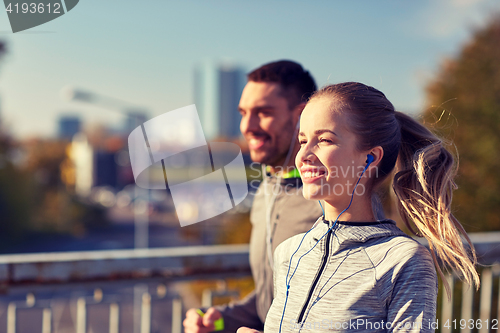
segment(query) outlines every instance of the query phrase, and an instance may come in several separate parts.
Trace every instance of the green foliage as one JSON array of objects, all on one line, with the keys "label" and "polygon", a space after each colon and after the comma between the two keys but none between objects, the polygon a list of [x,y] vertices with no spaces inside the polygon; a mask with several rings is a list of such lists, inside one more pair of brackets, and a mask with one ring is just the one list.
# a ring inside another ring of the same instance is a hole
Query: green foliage
[{"label": "green foliage", "polygon": [[425,125],[436,124],[435,132],[454,142],[460,155],[457,182],[459,188],[454,194],[454,213],[468,232],[500,230],[500,86],[500,15],[496,15],[486,28],[476,31],[472,39],[461,51],[455,59],[445,60],[437,77],[427,88],[429,107],[424,115]]},{"label": "green foliage", "polygon": [[[75,236],[83,236],[90,229],[105,226],[107,222],[104,209],[86,202],[78,198],[68,189],[63,184],[60,177],[60,166],[65,157],[66,143],[52,140],[43,140],[39,139],[21,143],[15,143],[10,139],[0,134],[0,253],[8,249],[12,246],[21,243],[28,234],[39,233],[37,234],[62,233],[71,234]],[[13,157],[17,153],[24,156],[22,162],[12,163]]]},{"label": "green foliage", "polygon": [[11,245],[20,239],[25,230],[29,229],[30,225],[29,222],[31,215],[30,207],[28,203],[28,199],[31,195],[29,188],[29,181],[25,174],[16,168],[14,164],[10,161],[9,156],[13,150],[13,145],[10,139],[0,133],[0,239],[1,241],[0,248]]}]

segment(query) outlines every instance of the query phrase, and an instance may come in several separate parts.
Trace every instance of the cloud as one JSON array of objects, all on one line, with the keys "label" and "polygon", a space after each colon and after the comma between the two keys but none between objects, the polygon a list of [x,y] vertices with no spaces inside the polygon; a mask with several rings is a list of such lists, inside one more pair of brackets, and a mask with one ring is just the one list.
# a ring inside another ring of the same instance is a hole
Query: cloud
[{"label": "cloud", "polygon": [[418,29],[418,34],[424,35],[433,39],[444,39],[466,33],[474,27],[480,27],[488,21],[490,13],[496,11],[500,11],[500,6],[498,0],[443,0],[441,1],[429,1],[421,11],[416,14],[413,24]]}]

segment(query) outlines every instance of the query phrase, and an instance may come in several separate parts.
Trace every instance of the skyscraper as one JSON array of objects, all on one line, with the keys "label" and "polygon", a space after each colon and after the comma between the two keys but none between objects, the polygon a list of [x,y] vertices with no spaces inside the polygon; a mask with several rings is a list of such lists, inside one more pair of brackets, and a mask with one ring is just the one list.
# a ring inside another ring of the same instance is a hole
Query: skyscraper
[{"label": "skyscraper", "polygon": [[71,140],[76,133],[80,132],[81,128],[81,119],[77,116],[64,115],[59,118],[58,125],[58,138],[62,139]]},{"label": "skyscraper", "polygon": [[241,117],[238,111],[239,100],[246,81],[245,71],[240,67],[228,64],[224,64],[204,63],[196,68],[194,82],[195,102],[207,140],[218,136],[222,136],[228,138],[234,138],[240,136],[239,125]]},{"label": "skyscraper", "polygon": [[142,125],[147,119],[147,110],[138,108],[130,108],[126,109],[127,118],[125,119],[124,128],[124,134],[127,136],[137,127]]}]

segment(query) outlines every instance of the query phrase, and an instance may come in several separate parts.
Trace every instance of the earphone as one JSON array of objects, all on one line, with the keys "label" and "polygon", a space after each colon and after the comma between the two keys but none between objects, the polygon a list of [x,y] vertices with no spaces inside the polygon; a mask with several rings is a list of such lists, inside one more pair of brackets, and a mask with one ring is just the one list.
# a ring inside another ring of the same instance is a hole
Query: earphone
[{"label": "earphone", "polygon": [[[351,205],[353,200],[354,194],[359,183],[364,174],[370,165],[374,160],[374,156],[368,153],[367,157],[366,164],[360,176],[357,181],[355,186],[352,192],[350,201],[348,205],[337,217],[330,228],[319,238],[312,248],[299,257],[296,266],[289,279],[288,278],[293,257],[298,251],[307,234],[314,229],[317,223],[315,223],[311,229],[305,233],[300,242],[296,250],[295,250],[290,258],[288,265],[288,270],[285,278],[286,288],[286,294],[284,306],[280,323],[279,329],[279,333],[281,333],[281,330],[289,294],[290,287],[291,281],[294,275],[298,268],[301,259],[315,248],[318,243],[336,226],[338,220],[343,213],[349,209]],[[325,214],[323,207],[321,204],[321,201],[318,201],[320,205],[323,212],[323,218]]]},{"label": "earphone", "polygon": [[366,164],[367,162],[366,169],[374,160],[374,156],[370,154],[368,154],[367,157]]}]

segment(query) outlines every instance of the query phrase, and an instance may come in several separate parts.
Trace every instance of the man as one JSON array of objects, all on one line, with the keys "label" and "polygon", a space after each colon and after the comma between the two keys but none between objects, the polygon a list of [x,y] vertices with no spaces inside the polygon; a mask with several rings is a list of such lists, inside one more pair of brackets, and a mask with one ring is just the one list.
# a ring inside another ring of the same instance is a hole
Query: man
[{"label": "man", "polygon": [[248,74],[248,81],[243,91],[239,105],[239,110],[242,116],[240,129],[248,144],[252,161],[266,165],[264,178],[255,196],[250,217],[252,228],[250,243],[250,263],[255,286],[255,290],[243,300],[237,303],[208,309],[202,317],[199,310],[193,309],[188,310],[184,323],[185,333],[209,332],[215,329],[214,322],[222,317],[224,324],[224,332],[234,332],[241,327],[247,327],[256,330],[262,330],[264,321],[273,298],[272,256],[276,247],[284,240],[294,235],[309,230],[322,212],[318,202],[305,200],[302,195],[302,182],[295,166],[295,157],[300,147],[297,141],[298,129],[298,120],[307,100],[316,89],[316,84],[310,74],[298,63],[283,60],[266,64]]}]

